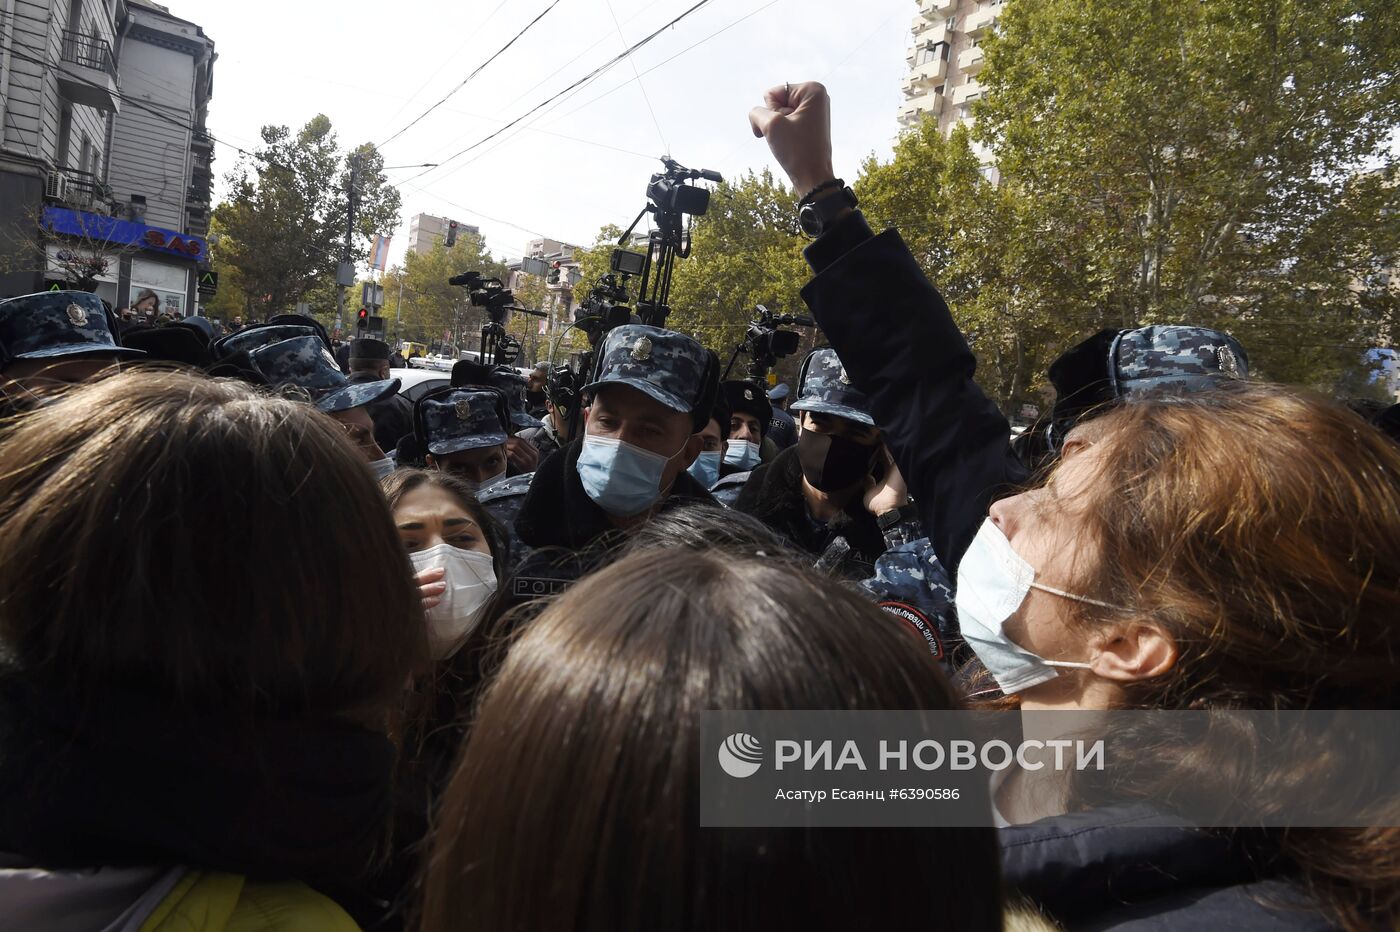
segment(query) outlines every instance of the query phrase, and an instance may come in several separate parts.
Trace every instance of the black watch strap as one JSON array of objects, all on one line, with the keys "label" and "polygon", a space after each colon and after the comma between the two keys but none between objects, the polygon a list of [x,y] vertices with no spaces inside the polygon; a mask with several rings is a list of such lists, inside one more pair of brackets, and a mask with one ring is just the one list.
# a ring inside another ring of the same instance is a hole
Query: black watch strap
[{"label": "black watch strap", "polygon": [[854,193],[849,187],[844,187],[836,194],[803,204],[799,210],[799,222],[804,233],[815,238],[821,235],[830,227],[835,219],[846,210],[856,208],[859,202]]},{"label": "black watch strap", "polygon": [[882,532],[902,522],[918,518],[918,511],[914,503],[910,502],[885,512],[877,516],[877,523]]}]

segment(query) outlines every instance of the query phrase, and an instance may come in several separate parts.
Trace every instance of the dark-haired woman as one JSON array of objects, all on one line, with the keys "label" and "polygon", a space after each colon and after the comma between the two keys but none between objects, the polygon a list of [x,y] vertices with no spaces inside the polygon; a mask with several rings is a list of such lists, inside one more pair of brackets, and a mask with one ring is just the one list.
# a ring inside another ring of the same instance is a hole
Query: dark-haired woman
[{"label": "dark-haired woman", "polygon": [[432,665],[415,677],[406,702],[396,795],[393,858],[376,884],[380,899],[391,903],[388,917],[376,930],[400,929],[408,919],[412,882],[420,867],[420,846],[428,830],[430,814],[460,749],[471,706],[486,675],[497,633],[490,628],[499,618],[498,586],[509,554],[507,534],[476,499],[468,482],[452,472],[403,468],[381,481],[401,542],[418,574],[432,656]]},{"label": "dark-haired woman", "polygon": [[986,829],[701,829],[699,822],[699,774],[701,713],[708,709],[949,709],[956,700],[930,655],[877,608],[822,579],[787,567],[690,549],[633,554],[574,585],[522,630],[482,698],[466,746],[440,807],[425,889],[424,930],[708,930],[1001,929],[1002,921],[995,837]]},{"label": "dark-haired woman", "polygon": [[59,401],[18,418],[0,449],[0,767],[0,915],[8,929],[356,929],[338,901],[355,908],[358,884],[381,855],[388,832],[395,750],[387,731],[406,679],[428,654],[419,597],[387,510],[360,458],[336,423],[305,404],[261,396],[247,386],[182,374],[132,371],[75,389]]}]

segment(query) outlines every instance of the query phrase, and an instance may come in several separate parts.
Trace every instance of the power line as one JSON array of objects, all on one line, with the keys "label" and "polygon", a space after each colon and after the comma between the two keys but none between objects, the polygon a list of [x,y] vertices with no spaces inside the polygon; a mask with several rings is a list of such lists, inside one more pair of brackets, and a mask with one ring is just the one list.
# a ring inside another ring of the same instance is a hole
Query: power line
[{"label": "power line", "polygon": [[[771,0],[767,4],[748,13],[641,73],[639,77],[647,75],[775,5],[781,0]],[[566,94],[519,131],[491,148],[468,160],[447,174],[442,180],[445,180],[517,138],[522,131],[550,132],[536,125],[569,98]],[[555,125],[571,115],[614,93],[637,79],[629,79],[601,95],[569,111],[550,124]]]},{"label": "power line", "polygon": [[[670,148],[661,128],[655,111],[637,68],[634,57],[628,56],[628,62],[632,69],[645,103],[652,118],[665,154],[670,155]],[[608,9],[617,31],[618,36],[624,48],[627,46],[627,41],[612,6],[611,0],[605,0]]]},{"label": "power line", "polygon": [[[480,140],[440,162],[444,165],[496,138],[559,98],[599,76],[649,43],[662,33],[671,28],[695,12],[709,4],[712,0],[699,0],[694,5],[669,22],[600,67],[544,101],[514,120]],[[412,181],[437,169],[430,169],[408,181]]]},{"label": "power line", "polygon": [[[447,67],[460,56],[446,56],[435,72],[416,90],[409,97],[405,98],[396,111],[391,115],[390,119],[396,119],[422,92],[428,88]],[[479,31],[485,27],[505,5],[508,0],[501,0],[488,16],[477,26],[475,31]]]},{"label": "power line", "polygon": [[500,56],[509,49],[535,25],[557,6],[562,0],[551,0],[550,4],[502,47],[473,71],[446,95],[401,129],[392,135],[377,147],[381,149],[410,129],[453,96]]},{"label": "power line", "polygon": [[782,0],[771,0],[767,4],[746,14],[738,19],[642,72],[637,78],[624,81],[606,92],[565,113],[559,117],[559,122],[578,112],[607,97],[631,83],[649,74],[746,21],[756,15],[765,11]]}]

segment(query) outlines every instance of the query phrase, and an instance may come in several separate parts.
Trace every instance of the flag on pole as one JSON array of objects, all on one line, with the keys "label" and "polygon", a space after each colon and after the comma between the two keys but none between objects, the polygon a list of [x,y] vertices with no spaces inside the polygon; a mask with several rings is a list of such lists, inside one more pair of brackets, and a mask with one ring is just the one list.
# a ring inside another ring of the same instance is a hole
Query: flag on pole
[{"label": "flag on pole", "polygon": [[376,236],[374,242],[370,260],[370,267],[381,272],[386,270],[389,248],[392,237]]}]

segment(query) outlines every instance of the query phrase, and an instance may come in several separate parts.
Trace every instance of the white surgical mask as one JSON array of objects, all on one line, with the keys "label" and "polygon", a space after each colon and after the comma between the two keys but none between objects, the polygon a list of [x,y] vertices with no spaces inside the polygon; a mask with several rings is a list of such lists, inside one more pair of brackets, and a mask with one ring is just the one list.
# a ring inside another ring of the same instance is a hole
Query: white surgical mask
[{"label": "white surgical mask", "polygon": [[507,469],[503,468],[499,473],[482,481],[478,482],[459,477],[474,495],[479,495],[483,491],[493,486],[498,482],[505,478]]},{"label": "white surgical mask", "polygon": [[453,656],[480,620],[481,611],[498,586],[492,557],[481,552],[467,550],[444,543],[410,555],[414,568],[418,572],[434,568],[444,568],[447,587],[440,604],[428,612],[429,633],[434,659],[441,660]]},{"label": "white surgical mask", "polygon": [[1017,553],[1001,530],[988,517],[963,557],[958,569],[955,601],[962,635],[1005,694],[1012,694],[1057,677],[1056,668],[1090,668],[1089,663],[1048,660],[1015,644],[1005,635],[1004,624],[1019,608],[1032,587],[1065,598],[1105,608],[1122,610],[1117,606],[1036,583],[1034,568]]},{"label": "white surgical mask", "polygon": [[761,462],[761,450],[759,445],[750,441],[728,440],[726,446],[724,461],[728,464],[743,470],[751,470]]},{"label": "white surgical mask", "polygon": [[377,481],[382,480],[395,470],[396,464],[394,460],[387,456],[382,459],[373,462],[369,464],[369,468]]},{"label": "white surgical mask", "polygon": [[720,451],[701,452],[696,460],[688,469],[688,473],[707,489],[712,488],[718,480],[723,459],[723,455]]}]

